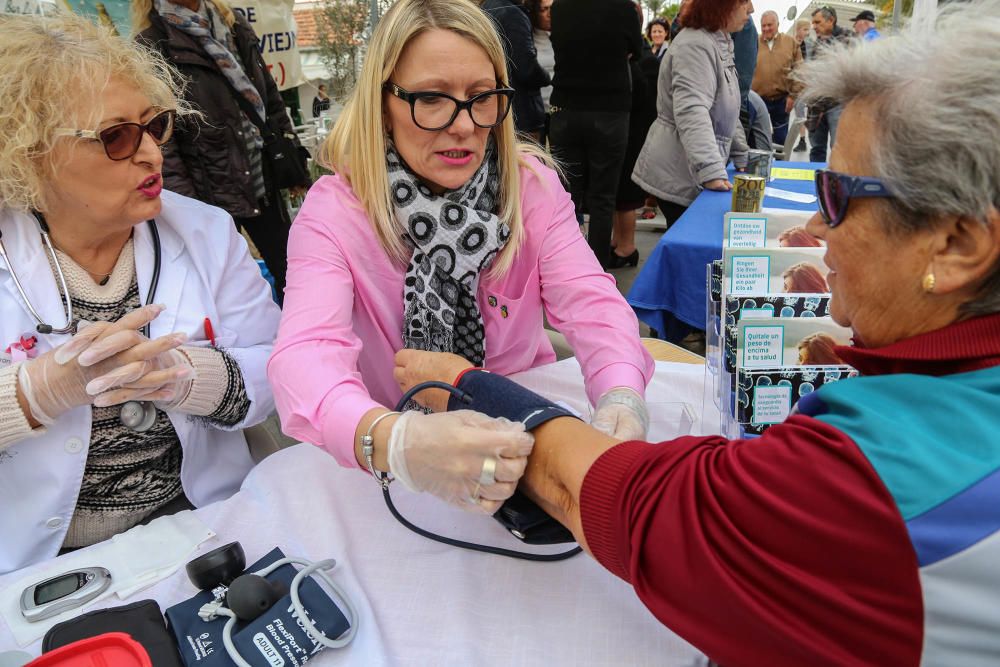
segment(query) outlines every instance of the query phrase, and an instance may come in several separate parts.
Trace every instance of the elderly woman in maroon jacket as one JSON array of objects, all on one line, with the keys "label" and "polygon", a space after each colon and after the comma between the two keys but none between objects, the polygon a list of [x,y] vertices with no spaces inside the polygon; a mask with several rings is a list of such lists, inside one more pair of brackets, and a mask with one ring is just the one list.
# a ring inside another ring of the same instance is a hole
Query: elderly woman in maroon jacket
[{"label": "elderly woman in maroon jacket", "polygon": [[[167,189],[219,207],[232,215],[238,227],[246,229],[273,275],[279,302],[283,299],[287,262],[286,249],[291,220],[268,161],[262,159],[264,124],[273,135],[296,136],[276,85],[261,58],[258,38],[244,17],[230,8],[224,0],[135,0],[131,5],[133,29],[138,42],[160,52],[189,80],[185,89],[186,101],[202,113],[199,119],[179,121],[172,139],[164,148],[163,178]],[[303,193],[310,183],[306,180],[292,193]]]}]

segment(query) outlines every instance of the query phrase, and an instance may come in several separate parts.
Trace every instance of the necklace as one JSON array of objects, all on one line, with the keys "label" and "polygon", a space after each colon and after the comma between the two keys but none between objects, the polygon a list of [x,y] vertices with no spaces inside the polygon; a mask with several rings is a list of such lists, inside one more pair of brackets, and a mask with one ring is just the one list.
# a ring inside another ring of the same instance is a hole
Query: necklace
[{"label": "necklace", "polygon": [[62,255],[78,266],[82,268],[96,281],[99,286],[104,286],[108,283],[113,272],[113,267],[111,272],[96,272],[74,259],[64,251],[57,247],[55,249]]}]

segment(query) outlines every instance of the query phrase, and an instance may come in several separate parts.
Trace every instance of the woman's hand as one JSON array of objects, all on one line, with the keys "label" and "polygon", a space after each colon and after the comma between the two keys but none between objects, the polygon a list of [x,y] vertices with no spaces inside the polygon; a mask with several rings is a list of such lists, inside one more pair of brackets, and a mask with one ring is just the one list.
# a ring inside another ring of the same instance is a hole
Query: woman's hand
[{"label": "woman's hand", "polygon": [[494,514],[514,492],[518,481],[524,473],[534,440],[521,423],[491,418],[473,411],[463,410],[440,414],[426,414],[414,411],[403,413],[393,425],[388,450],[389,470],[411,491],[427,492],[462,508]]},{"label": "woman's hand", "polygon": [[[187,397],[195,374],[194,368],[189,358],[179,349],[169,349],[150,358],[141,359],[116,368],[88,384],[88,393],[101,392],[94,398],[93,405],[100,407],[120,404],[134,400],[157,401],[164,410]],[[180,344],[187,340],[184,334],[174,335]],[[167,341],[170,335],[157,340]]]},{"label": "woman's hand", "polygon": [[[51,425],[62,413],[81,405],[98,404],[98,395],[118,384],[105,376],[123,378],[142,377],[149,361],[181,345],[186,338],[183,334],[172,334],[150,341],[136,330],[156,318],[163,310],[162,306],[152,305],[135,310],[113,323],[95,323],[81,330],[68,342],[22,365],[18,375],[19,388],[26,401],[33,418],[42,425]],[[105,405],[113,404],[101,401]]]},{"label": "woman's hand", "polygon": [[[404,392],[422,382],[437,381],[451,384],[462,370],[474,367],[467,359],[455,354],[404,349],[396,352],[395,359],[394,378]],[[444,389],[428,389],[417,393],[414,397],[417,403],[436,412],[446,412],[449,395]]]},{"label": "woman's hand", "polygon": [[732,183],[726,179],[714,179],[704,183],[703,186],[706,189],[716,191],[732,191]]},{"label": "woman's hand", "polygon": [[598,401],[591,425],[596,429],[619,440],[644,440],[647,434],[649,423],[649,415],[644,398],[632,389],[625,387],[615,387],[602,395]]}]

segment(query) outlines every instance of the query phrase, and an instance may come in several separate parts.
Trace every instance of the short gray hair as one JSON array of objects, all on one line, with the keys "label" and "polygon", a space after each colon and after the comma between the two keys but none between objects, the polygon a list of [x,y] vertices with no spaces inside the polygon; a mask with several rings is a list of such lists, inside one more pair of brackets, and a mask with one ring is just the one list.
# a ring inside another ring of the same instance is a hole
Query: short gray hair
[{"label": "short gray hair", "polygon": [[825,20],[832,20],[836,26],[838,19],[837,15],[835,11],[827,7],[820,7],[812,12],[811,16],[815,16],[817,14],[821,14]]},{"label": "short gray hair", "polygon": [[[896,228],[911,232],[928,226],[944,216],[965,215],[989,225],[988,215],[1000,209],[1000,142],[996,139],[1000,118],[1000,0],[975,0],[965,3],[954,3],[942,8],[936,21],[911,25],[900,34],[860,44],[830,47],[821,56],[797,69],[795,75],[804,86],[800,99],[809,104],[823,99],[842,104],[865,98],[876,104],[879,130],[871,139],[874,169],[896,195],[891,204]],[[966,316],[1000,312],[1000,269],[998,265],[976,299],[963,307]]]},{"label": "short gray hair", "polygon": [[777,22],[779,19],[777,12],[773,10],[767,10],[761,14],[761,21],[768,16],[773,16]]}]

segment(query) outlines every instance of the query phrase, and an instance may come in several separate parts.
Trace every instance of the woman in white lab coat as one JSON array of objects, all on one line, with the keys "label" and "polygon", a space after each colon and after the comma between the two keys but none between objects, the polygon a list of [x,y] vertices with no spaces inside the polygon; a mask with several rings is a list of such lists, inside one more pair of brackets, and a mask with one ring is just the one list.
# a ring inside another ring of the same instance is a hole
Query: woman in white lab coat
[{"label": "woman in white lab coat", "polygon": [[0,17],[0,59],[7,71],[0,88],[0,284],[0,536],[0,574],[56,555],[61,550],[89,545],[159,515],[219,500],[235,492],[252,464],[241,429],[262,421],[274,408],[264,369],[280,314],[228,213],[162,189],[160,145],[168,139],[176,116],[191,113],[176,101],[176,84],[165,63],[82,18],[66,15],[57,17]]}]

